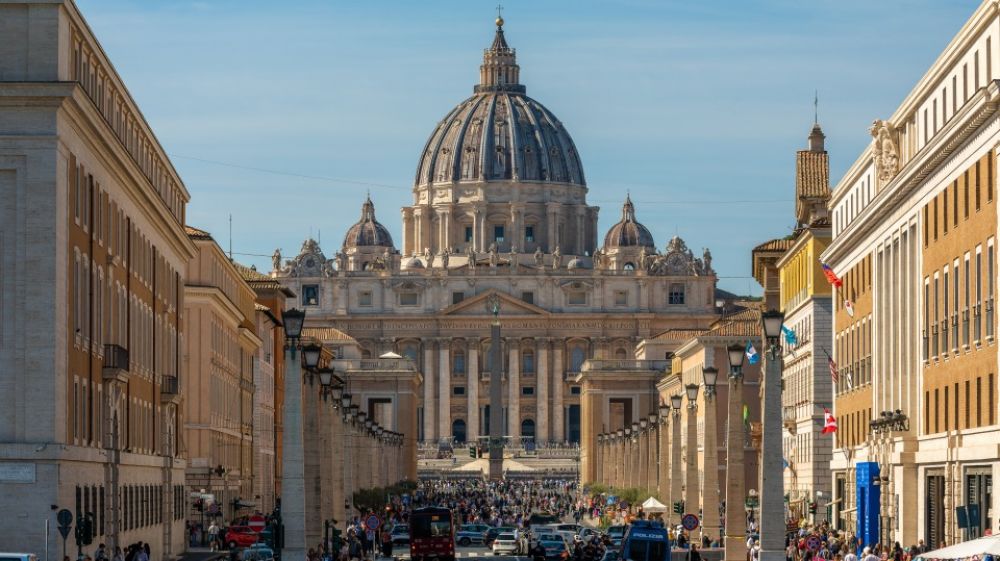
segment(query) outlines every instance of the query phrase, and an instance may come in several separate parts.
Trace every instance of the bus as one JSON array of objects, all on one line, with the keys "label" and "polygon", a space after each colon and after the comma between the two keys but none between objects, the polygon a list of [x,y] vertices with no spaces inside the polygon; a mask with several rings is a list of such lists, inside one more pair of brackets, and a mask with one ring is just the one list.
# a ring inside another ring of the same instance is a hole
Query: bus
[{"label": "bus", "polygon": [[626,529],[622,543],[621,552],[621,560],[626,561],[670,561],[670,545],[668,533],[661,523],[648,520],[635,520]]},{"label": "bus", "polygon": [[412,561],[455,561],[455,532],[452,514],[449,509],[441,507],[427,507],[414,510],[409,517],[410,539],[410,556]]}]

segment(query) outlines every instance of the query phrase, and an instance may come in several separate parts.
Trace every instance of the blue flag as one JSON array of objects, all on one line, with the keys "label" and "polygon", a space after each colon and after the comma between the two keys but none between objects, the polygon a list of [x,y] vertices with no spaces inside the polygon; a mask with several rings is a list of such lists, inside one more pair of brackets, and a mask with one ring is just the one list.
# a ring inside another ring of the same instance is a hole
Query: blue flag
[{"label": "blue flag", "polygon": [[747,358],[750,365],[754,365],[758,363],[760,359],[758,354],[751,341],[748,340],[745,352]]},{"label": "blue flag", "polygon": [[797,337],[794,331],[783,324],[781,328],[785,338],[786,345],[793,346],[797,345]]}]

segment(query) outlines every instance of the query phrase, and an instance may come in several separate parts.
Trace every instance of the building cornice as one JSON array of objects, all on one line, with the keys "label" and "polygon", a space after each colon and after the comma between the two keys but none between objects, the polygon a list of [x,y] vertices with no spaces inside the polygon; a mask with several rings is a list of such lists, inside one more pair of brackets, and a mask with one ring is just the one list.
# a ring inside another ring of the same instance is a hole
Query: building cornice
[{"label": "building cornice", "polygon": [[187,284],[185,287],[185,309],[194,304],[209,304],[215,309],[224,317],[230,318],[233,322],[231,328],[239,328],[245,318],[239,308],[232,303],[222,290],[214,286],[193,285]]}]

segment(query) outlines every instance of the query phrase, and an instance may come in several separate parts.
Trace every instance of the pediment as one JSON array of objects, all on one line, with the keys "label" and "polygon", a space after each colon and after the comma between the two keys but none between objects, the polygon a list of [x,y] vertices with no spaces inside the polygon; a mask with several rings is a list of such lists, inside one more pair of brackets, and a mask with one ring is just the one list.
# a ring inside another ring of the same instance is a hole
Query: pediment
[{"label": "pediment", "polygon": [[500,316],[548,315],[548,311],[513,297],[508,294],[494,289],[490,289],[482,293],[452,305],[442,310],[440,314],[450,316],[484,316],[491,315],[486,308],[487,300],[491,294],[497,294],[501,300]]}]

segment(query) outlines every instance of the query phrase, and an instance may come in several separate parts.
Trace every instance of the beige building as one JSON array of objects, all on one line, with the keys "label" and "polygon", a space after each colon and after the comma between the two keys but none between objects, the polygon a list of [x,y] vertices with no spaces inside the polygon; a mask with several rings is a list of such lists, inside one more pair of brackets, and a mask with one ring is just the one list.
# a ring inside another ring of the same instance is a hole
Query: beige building
[{"label": "beige building", "polygon": [[[822,256],[844,281],[834,296],[834,346],[841,374],[834,390],[839,429],[832,461],[836,524],[856,530],[868,541],[914,543],[921,538],[932,547],[998,531],[998,498],[991,485],[1000,472],[998,449],[996,316],[995,307],[997,210],[996,203],[996,150],[1000,140],[1000,116],[997,112],[1000,14],[996,2],[983,2],[895,111],[888,118],[875,120],[870,130],[871,142],[839,182],[830,202],[834,239]],[[959,516],[969,517],[970,530],[959,530]]]},{"label": "beige building", "polygon": [[716,316],[716,278],[708,249],[698,257],[676,236],[659,252],[649,231],[638,222],[634,204],[626,197],[619,222],[600,239],[596,230],[598,208],[586,204],[587,190],[581,160],[565,127],[541,104],[525,95],[513,49],[507,44],[500,19],[493,42],[484,53],[479,82],[472,96],[455,107],[434,129],[420,155],[412,205],[402,209],[403,243],[400,249],[376,218],[372,200],[364,201],[359,222],[350,228],[335,256],[329,260],[315,241],[307,239],[296,258],[284,262],[276,251],[273,276],[300,296],[309,328],[334,328],[357,341],[361,359],[375,359],[390,350],[412,360],[422,375],[415,428],[422,442],[474,440],[488,433],[489,314],[483,305],[490,293],[500,294],[505,381],[502,431],[516,441],[579,442],[581,433],[581,385],[575,380],[587,359],[634,359],[639,341],[676,326],[707,326]]},{"label": "beige building", "polygon": [[166,560],[184,551],[184,461],[179,439],[178,382],[183,380],[183,273],[194,248],[182,229],[188,191],[74,2],[11,1],[0,4],[0,193],[0,397],[5,405],[0,418],[0,504],[9,518],[0,536],[0,549],[8,551],[59,551],[61,542],[51,504],[93,521],[93,542],[117,545],[145,541]]},{"label": "beige building", "polygon": [[[184,424],[188,461],[186,482],[189,492],[206,494],[205,518],[219,516],[223,522],[252,512],[255,483],[254,462],[254,393],[255,361],[264,343],[257,333],[256,295],[236,266],[208,233],[189,226],[187,231],[197,250],[187,266],[184,315],[185,331],[188,335],[185,357],[189,377],[182,389],[184,397]],[[192,511],[188,516],[193,522],[201,523],[201,514]]]}]

